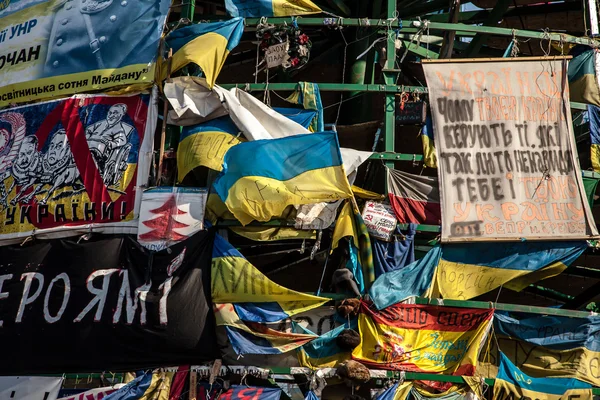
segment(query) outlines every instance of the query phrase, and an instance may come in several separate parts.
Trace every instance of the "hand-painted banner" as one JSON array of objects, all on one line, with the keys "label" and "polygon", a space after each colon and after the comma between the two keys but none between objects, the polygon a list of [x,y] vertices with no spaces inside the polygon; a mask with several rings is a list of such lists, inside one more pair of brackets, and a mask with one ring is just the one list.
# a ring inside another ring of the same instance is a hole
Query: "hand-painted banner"
[{"label": "hand-painted banner", "polygon": [[[600,385],[600,316],[590,316],[586,318],[574,318],[554,316],[542,316],[527,314],[518,315],[514,317],[501,313],[497,313],[494,318],[494,327],[501,351],[523,372],[534,377],[571,377],[590,383],[596,386]],[[493,377],[493,367],[500,364],[501,359],[495,342],[490,359],[490,372],[485,367],[482,372]]]},{"label": "hand-painted banner", "polygon": [[5,8],[0,10],[0,107],[11,104],[127,85],[139,84],[150,86],[154,79],[154,63],[163,27],[171,0],[133,1],[129,0],[45,1],[10,0]]},{"label": "hand-painted banner", "polygon": [[9,400],[13,399],[26,400],[56,400],[63,382],[63,377],[41,377],[19,376],[8,376],[6,377],[0,377],[0,400]]},{"label": "hand-painted banner", "polygon": [[0,112],[0,240],[16,239],[33,235],[51,237],[88,233],[92,228],[108,233],[136,233],[140,196],[139,187],[146,185],[149,172],[153,136],[156,124],[156,106],[154,97],[149,95],[115,97],[101,96],[78,96],[62,100],[20,107]]},{"label": "hand-painted banner", "polygon": [[164,250],[174,244],[184,240],[203,229],[204,214],[207,197],[207,189],[193,188],[162,187],[149,189],[143,192],[139,218],[138,241],[142,246],[154,251]]},{"label": "hand-painted banner", "polygon": [[110,394],[116,391],[124,386],[124,384],[115,384],[117,385],[87,390],[80,393],[59,398],[58,400],[101,400]]},{"label": "hand-painted banner", "polygon": [[591,385],[572,378],[534,378],[525,374],[516,367],[504,354],[500,353],[500,363],[499,372],[494,383],[493,394],[492,400],[523,399],[556,400],[567,399],[590,400],[593,398]]},{"label": "hand-painted banner", "polygon": [[162,365],[179,365],[213,360],[220,355],[216,342],[215,321],[210,302],[210,260],[214,233],[202,230],[185,241],[173,245],[170,251],[156,252],[149,256],[131,236],[110,236],[94,235],[87,241],[67,240],[39,241],[27,246],[0,246],[0,353],[8,362],[0,363],[0,374],[33,374],[144,369]]},{"label": "hand-painted banner", "polygon": [[456,375],[473,375],[480,350],[491,325],[493,310],[488,310],[401,304],[394,305],[380,311],[372,310],[370,306],[363,302],[359,319],[361,343],[353,352],[353,358],[371,367],[418,372],[451,374]]},{"label": "hand-painted banner", "polygon": [[451,242],[503,240],[587,239],[598,234],[584,191],[571,121],[566,59],[540,59],[530,61],[508,61],[488,60],[480,62],[423,63],[424,70],[429,90],[439,171],[442,212],[442,241]]}]

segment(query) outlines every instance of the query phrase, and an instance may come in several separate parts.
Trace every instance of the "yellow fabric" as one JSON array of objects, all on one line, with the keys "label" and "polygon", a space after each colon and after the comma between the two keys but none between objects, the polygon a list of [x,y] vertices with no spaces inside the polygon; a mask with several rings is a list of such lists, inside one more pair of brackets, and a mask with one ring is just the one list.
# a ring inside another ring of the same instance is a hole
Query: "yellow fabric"
[{"label": "yellow fabric", "polygon": [[262,221],[268,221],[274,217],[281,215],[289,205],[295,205],[310,204],[322,202],[330,202],[351,197],[352,192],[342,165],[307,171],[285,181],[262,176],[247,176],[239,179],[230,187],[225,203],[228,208],[244,226],[255,220]]},{"label": "yellow fabric", "polygon": [[329,299],[302,293],[288,289],[270,280],[243,257],[229,256],[212,258],[211,285],[212,299],[214,303],[261,302],[277,302],[289,316],[295,315],[315,308],[327,303]]},{"label": "yellow fabric", "polygon": [[298,352],[298,361],[301,367],[309,368],[315,370],[326,368],[334,368],[340,363],[345,361],[351,359],[351,352],[346,352],[324,357],[319,358],[309,357],[304,350],[300,349]]},{"label": "yellow fabric", "polygon": [[[170,59],[171,64],[170,71],[172,73],[177,71],[190,63],[194,63],[201,67],[206,79],[208,87],[212,89],[221,70],[229,53],[227,49],[228,41],[225,37],[217,33],[209,32],[198,37],[192,40],[179,49]],[[160,68],[160,80],[166,79],[168,66],[165,62]]]},{"label": "yellow fabric", "polygon": [[182,181],[191,170],[199,166],[203,166],[218,171],[222,171],[223,161],[226,152],[232,147],[240,143],[242,141],[229,133],[216,131],[214,132],[199,132],[186,137],[178,144],[177,155],[178,181]]},{"label": "yellow fabric", "polygon": [[[248,226],[246,227],[229,227],[230,230],[239,235],[254,241],[273,241],[299,239],[316,239],[316,230],[299,230],[292,227],[272,227]],[[208,197],[206,208],[206,217],[212,224],[216,224],[218,219],[229,220],[235,220],[235,218],[216,193],[211,193]]]},{"label": "yellow fabric", "polygon": [[433,141],[431,138],[425,135],[422,135],[422,140],[423,156],[424,164],[428,167],[433,168],[437,168],[437,157]]},{"label": "yellow fabric", "polygon": [[592,389],[578,389],[566,390],[563,395],[544,393],[534,391],[516,386],[513,384],[503,380],[497,380],[494,382],[493,395],[492,400],[519,399],[553,400],[563,400],[567,399],[586,400],[593,400]]},{"label": "yellow fabric", "polygon": [[169,394],[174,372],[159,372],[157,373],[153,373],[151,382],[148,388],[144,394],[138,400],[169,400]]},{"label": "yellow fabric", "polygon": [[352,190],[354,195],[362,199],[369,200],[383,200],[387,197],[386,196],[381,194],[370,191],[367,190],[354,185],[353,184],[351,188]]},{"label": "yellow fabric", "polygon": [[469,331],[443,331],[441,325],[434,330],[396,327],[377,323],[368,315],[361,313],[358,322],[361,339],[361,343],[353,351],[353,358],[374,367],[378,365],[393,365],[397,368],[418,372],[439,373],[451,374],[474,368],[477,364],[479,352],[484,339],[491,325],[491,319],[483,322]]},{"label": "yellow fabric", "polygon": [[411,381],[406,381],[401,384],[398,387],[394,395],[393,400],[403,400],[407,399],[408,396],[413,387],[413,382]]},{"label": "yellow fabric", "polygon": [[596,105],[600,105],[600,89],[597,84],[595,75],[585,74],[578,80],[569,82],[570,101]]},{"label": "yellow fabric", "polygon": [[355,246],[359,244],[358,235],[354,222],[354,217],[351,203],[346,201],[340,212],[337,220],[333,234],[331,251],[335,250],[338,246],[341,239],[349,236],[353,238]]},{"label": "yellow fabric", "polygon": [[310,0],[296,0],[292,1],[288,0],[272,0],[272,4],[274,17],[281,17],[288,16],[303,15],[314,14],[322,12],[322,10]]},{"label": "yellow fabric", "polygon": [[484,399],[482,377],[480,376],[462,376],[463,379],[468,386],[471,391],[480,399]]},{"label": "yellow fabric", "polygon": [[599,172],[600,174],[600,145],[591,144],[590,153],[591,162],[594,172]]},{"label": "yellow fabric", "polygon": [[512,290],[519,291],[533,283],[543,279],[558,275],[566,269],[566,265],[562,263],[556,263],[536,271],[503,269],[474,265],[451,262],[440,259],[436,272],[436,284],[435,288],[443,298],[462,300],[468,300],[495,289],[501,285]]}]

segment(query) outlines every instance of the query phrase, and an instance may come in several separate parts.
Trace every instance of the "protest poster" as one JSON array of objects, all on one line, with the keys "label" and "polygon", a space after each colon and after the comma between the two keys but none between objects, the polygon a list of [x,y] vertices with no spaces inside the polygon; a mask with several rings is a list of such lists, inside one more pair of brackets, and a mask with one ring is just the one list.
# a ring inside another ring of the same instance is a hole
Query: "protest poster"
[{"label": "protest poster", "polygon": [[184,240],[202,229],[207,198],[207,190],[199,188],[160,187],[148,189],[143,192],[140,213],[138,235],[138,242],[144,247],[154,251],[164,250],[174,244]]},{"label": "protest poster", "polygon": [[129,96],[103,96],[97,95],[77,96],[57,101],[46,102],[0,111],[0,243],[5,244],[31,236],[47,238],[95,232],[114,233],[136,233],[141,187],[147,184],[152,153],[152,140],[156,125],[157,104],[154,95],[141,94]]},{"label": "protest poster", "polygon": [[62,1],[40,0],[10,0],[5,7],[0,7],[0,107],[40,99],[47,99],[89,91],[131,85],[149,87],[154,80],[155,63],[162,31],[171,0],[130,1],[112,0]]},{"label": "protest poster", "polygon": [[442,209],[442,242],[505,240],[541,240],[588,239],[598,234],[584,191],[574,138],[569,103],[566,57],[526,59],[493,59],[444,62],[422,62],[429,90],[439,174]]},{"label": "protest poster", "polygon": [[369,233],[373,237],[387,241],[391,239],[392,235],[396,228],[397,222],[392,206],[386,203],[367,200],[363,209],[362,217]]},{"label": "protest poster", "polygon": [[361,306],[358,323],[361,339],[360,345],[354,349],[352,356],[356,360],[372,368],[410,371],[428,373],[441,373],[455,375],[474,375],[478,357],[492,322],[493,310],[444,307],[398,303],[377,312],[364,302]]},{"label": "protest poster", "polygon": [[214,360],[220,356],[216,340],[216,326],[210,298],[210,269],[214,232],[202,231],[164,251],[151,253],[145,250],[129,235],[94,235],[87,241],[80,241],[76,238],[36,242],[32,244],[0,247],[0,353],[7,362],[0,363],[0,374],[44,374],[144,369],[161,365],[186,365]]},{"label": "protest poster", "polygon": [[43,377],[21,376],[5,376],[0,378],[0,400],[10,400],[14,399],[25,400],[56,400],[63,382],[63,377]]}]

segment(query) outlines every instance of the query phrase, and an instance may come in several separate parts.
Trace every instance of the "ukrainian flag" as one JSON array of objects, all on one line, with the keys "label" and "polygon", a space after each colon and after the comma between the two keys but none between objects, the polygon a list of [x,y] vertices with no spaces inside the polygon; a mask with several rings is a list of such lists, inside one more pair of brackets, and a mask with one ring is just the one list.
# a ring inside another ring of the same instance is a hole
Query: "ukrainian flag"
[{"label": "ukrainian flag", "polygon": [[309,130],[313,121],[317,116],[317,112],[312,110],[305,110],[297,108],[289,108],[275,107],[272,109]]},{"label": "ukrainian flag", "polygon": [[279,17],[320,13],[322,10],[310,0],[225,0],[226,9],[231,16],[249,18],[272,17]]},{"label": "ukrainian flag", "polygon": [[600,173],[600,108],[596,106],[592,105],[588,105],[587,108],[588,113],[589,125],[591,144],[590,153],[591,163],[594,171]]},{"label": "ukrainian flag", "polygon": [[298,292],[286,288],[270,280],[250,263],[222,237],[216,235],[213,250],[213,256],[211,272],[211,292],[216,317],[217,325],[225,327],[232,346],[238,354],[278,354],[297,348],[316,338],[314,334],[301,334],[281,332],[269,327],[265,324],[277,323],[288,319],[292,316],[321,306],[330,300]]},{"label": "ukrainian flag", "polygon": [[492,400],[515,399],[523,399],[528,398],[533,399],[556,400],[566,399],[593,400],[592,387],[589,383],[585,383],[572,378],[536,378],[528,376],[520,370],[500,351],[500,364],[498,374],[495,381]]},{"label": "ukrainian flag", "polygon": [[[336,367],[341,362],[351,359],[351,351],[347,351],[341,348],[337,344],[337,338],[341,332],[348,328],[347,323],[334,329],[322,335],[297,349],[298,359],[300,366],[313,369],[332,368]],[[352,328],[357,330],[358,325],[355,319]],[[311,332],[299,326],[299,328],[309,333]]]},{"label": "ukrainian flag", "polygon": [[161,372],[151,373],[149,372],[141,374],[121,388],[105,397],[104,400],[169,400],[169,395],[174,372]]},{"label": "ukrainian flag", "polygon": [[315,117],[311,122],[310,127],[306,127],[312,132],[319,132],[324,130],[324,124],[323,107],[318,84],[306,82],[299,82],[295,91],[285,100],[293,103],[302,105],[307,110],[313,110],[317,113]]},{"label": "ukrainian flag", "polygon": [[570,96],[570,101],[579,102],[600,106],[600,91],[597,79],[595,67],[596,50],[585,46],[576,46],[572,51],[573,59],[569,60],[568,72],[568,76]]},{"label": "ukrainian flag", "polygon": [[345,173],[336,133],[332,132],[318,133],[292,136],[278,139],[253,141],[240,144],[231,148],[226,154],[222,171],[213,184],[216,191],[227,207],[242,224],[246,225],[254,220],[267,221],[282,214],[287,206],[328,202],[332,202],[352,196],[352,191]]},{"label": "ukrainian flag", "polygon": [[239,130],[228,115],[196,125],[183,127],[180,137],[177,154],[178,180],[181,182],[190,171],[199,166],[203,166],[221,172],[224,155],[230,148],[242,142],[237,137]]},{"label": "ukrainian flag", "polygon": [[[228,55],[239,43],[244,30],[244,23],[243,18],[234,18],[227,21],[219,22],[194,24],[171,32],[166,39],[166,43],[172,50],[173,54],[171,58],[171,73],[176,71],[191,63],[197,64],[203,70],[208,86],[212,89]],[[161,67],[161,80],[166,78],[166,68]]]},{"label": "ukrainian flag", "polygon": [[587,246],[585,241],[579,242],[526,242],[504,243],[473,243],[457,245],[443,245],[442,250],[442,256],[436,271],[436,288],[443,298],[467,300],[493,290],[501,285],[512,290],[519,291],[536,282],[560,274],[583,253]]},{"label": "ukrainian flag", "polygon": [[431,116],[427,116],[426,120],[426,124],[423,126],[421,135],[422,139],[423,154],[423,158],[425,166],[432,168],[437,168],[437,159],[435,146],[434,141],[434,136],[432,120]]}]

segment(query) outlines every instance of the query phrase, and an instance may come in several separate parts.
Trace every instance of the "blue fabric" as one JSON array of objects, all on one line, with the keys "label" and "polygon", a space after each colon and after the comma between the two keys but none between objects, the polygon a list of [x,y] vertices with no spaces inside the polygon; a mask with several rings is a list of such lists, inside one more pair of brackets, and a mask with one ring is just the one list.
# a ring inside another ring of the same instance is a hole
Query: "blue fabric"
[{"label": "blue fabric", "polygon": [[197,133],[208,132],[220,132],[229,133],[235,136],[240,131],[237,127],[233,122],[229,116],[224,116],[204,122],[200,124],[188,126],[183,127],[179,140],[180,142],[184,139],[189,136]]},{"label": "blue fabric", "polygon": [[297,108],[286,108],[274,107],[273,109],[279,113],[283,115],[289,119],[301,125],[305,128],[308,129],[312,121],[318,113],[313,110],[305,110]]},{"label": "blue fabric", "polygon": [[587,241],[553,242],[528,242],[494,243],[475,243],[443,245],[443,257],[445,261],[505,269],[533,271],[556,262],[561,262],[568,265],[578,258],[587,247]]},{"label": "blue fabric", "polygon": [[526,314],[520,319],[514,318],[501,313],[495,313],[494,320],[494,326],[496,334],[519,339],[532,344],[554,350],[564,350],[582,347],[595,352],[600,351],[600,316],[591,316],[584,318],[574,318],[555,316],[535,316]]},{"label": "blue fabric", "polygon": [[222,36],[228,40],[226,48],[229,52],[238,45],[243,33],[244,27],[244,23],[243,18],[234,18],[225,21],[209,23],[193,24],[176,30],[172,32],[167,36],[166,41],[171,50],[175,53],[190,41],[202,35],[209,33],[216,33]]},{"label": "blue fabric", "polygon": [[[259,140],[241,143],[231,148],[225,155],[223,172],[217,177],[214,187],[222,200],[227,199],[229,189],[241,178],[247,176],[259,176],[271,178],[281,181],[286,181],[308,171],[343,165],[336,132],[324,132],[319,133],[291,136],[277,139]],[[251,157],[252,161],[251,165],[247,162]],[[306,157],[309,153],[312,157]]]},{"label": "blue fabric", "polygon": [[[591,389],[591,384],[582,382],[573,378],[534,378],[525,374],[520,370],[500,351],[500,361],[498,373],[496,378],[508,382],[517,387],[540,393],[559,395],[563,395],[567,390],[578,389]],[[535,397],[542,400],[543,396]]]},{"label": "blue fabric", "polygon": [[371,238],[373,249],[375,272],[376,278],[385,273],[404,268],[415,261],[414,246],[414,239],[416,232],[417,224],[410,223],[404,240],[397,240],[395,236],[390,243],[379,239]]},{"label": "blue fabric", "polygon": [[363,272],[362,267],[359,261],[358,250],[354,243],[352,239],[350,239],[349,244],[349,257],[346,263],[346,268],[352,272],[354,279],[357,284],[360,293],[364,293],[365,289],[365,284]]},{"label": "blue fabric", "polygon": [[225,0],[226,11],[233,17],[256,18],[267,17],[274,17],[274,12],[272,4],[272,0]]},{"label": "blue fabric", "polygon": [[277,348],[267,339],[253,335],[249,333],[231,326],[225,326],[228,338],[234,351],[239,355],[248,354],[281,354],[281,351]]},{"label": "blue fabric", "polygon": [[319,400],[319,399],[313,391],[308,391],[307,395],[305,396],[305,400]]},{"label": "blue fabric", "polygon": [[395,384],[387,389],[380,395],[375,399],[378,400],[394,400],[395,394],[397,389],[398,389],[399,384],[397,381]]},{"label": "blue fabric", "polygon": [[422,259],[418,260],[402,269],[386,273],[377,278],[373,284],[369,292],[370,296],[377,308],[380,310],[413,296],[420,296],[428,290],[432,282],[434,276],[434,272],[440,260],[442,251],[440,246],[436,246],[429,251]]},{"label": "blue fabric", "polygon": [[[315,359],[334,356],[346,352],[337,345],[337,338],[340,333],[347,329],[353,329],[358,331],[358,321],[355,317],[349,324],[347,323],[325,333],[308,343],[302,346],[301,349],[305,351],[308,356]],[[296,325],[300,332],[298,333],[309,334],[316,334],[305,328],[300,325]]]},{"label": "blue fabric", "polygon": [[228,256],[235,257],[239,257],[245,259],[243,255],[228,242],[221,236],[217,234],[214,241],[213,247],[212,258],[224,257]]},{"label": "blue fabric", "polygon": [[587,115],[589,122],[590,136],[592,145],[600,145],[600,108],[596,106],[592,105],[587,105]]},{"label": "blue fabric", "polygon": [[135,400],[141,398],[145,393],[148,389],[151,383],[152,379],[152,373],[147,373],[138,376],[132,381],[127,384],[121,388],[105,397],[104,400]]},{"label": "blue fabric", "polygon": [[235,303],[234,307],[239,317],[243,321],[256,322],[261,323],[278,322],[286,319],[290,317],[281,307],[279,303],[275,302],[269,303]]}]

